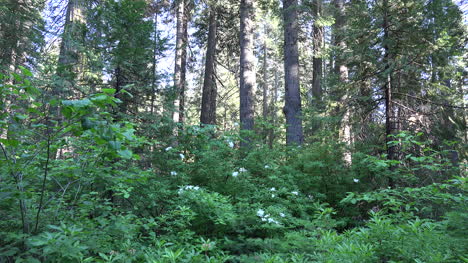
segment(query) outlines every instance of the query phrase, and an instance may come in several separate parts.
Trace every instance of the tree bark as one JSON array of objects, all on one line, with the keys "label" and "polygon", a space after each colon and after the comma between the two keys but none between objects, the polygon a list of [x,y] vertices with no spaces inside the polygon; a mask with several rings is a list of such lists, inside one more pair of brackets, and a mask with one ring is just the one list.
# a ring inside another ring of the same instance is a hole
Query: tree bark
[{"label": "tree bark", "polygon": [[[263,60],[262,79],[263,77],[262,84],[262,93],[263,97],[262,106],[262,112],[263,120],[266,121],[271,121],[268,119],[270,108],[269,110],[268,96],[269,98],[268,71],[268,67],[267,63],[268,59],[268,48],[266,38],[267,40],[267,36],[266,23],[265,25],[264,35],[263,48]],[[268,143],[268,136],[270,133],[271,128],[266,128],[268,129],[264,129],[263,135],[263,139],[265,143]]]},{"label": "tree bark", "polygon": [[216,55],[217,35],[217,30],[216,11],[214,7],[210,10],[209,24],[209,28],[206,55],[204,78],[202,94],[202,100],[200,122],[203,124],[207,124],[216,125],[216,109],[217,89],[215,79],[215,59]]},{"label": "tree bark", "polygon": [[[240,118],[241,130],[253,131],[254,127],[254,91],[256,79],[254,64],[255,59],[253,49],[253,34],[254,20],[253,22],[254,13],[253,0],[241,0],[240,11]],[[242,139],[245,140],[241,143],[241,147],[245,147],[250,144],[251,138],[247,136]]]},{"label": "tree bark", "polygon": [[268,86],[269,88],[268,81],[268,67],[267,63],[268,57],[268,49],[267,45],[266,40],[264,40],[263,47],[264,51],[263,58],[263,67],[262,71],[263,79],[263,86],[262,84],[263,91],[262,93],[263,97],[262,112],[263,118],[265,121],[268,117],[269,110],[268,99]]},{"label": "tree bark", "polygon": [[313,60],[312,93],[312,98],[319,102],[322,98],[322,92],[323,94],[321,83],[323,71],[322,66],[323,63],[321,55],[324,38],[324,28],[316,21],[320,18],[322,10],[322,0],[316,0],[312,7],[313,13],[315,20],[312,30],[313,40]]},{"label": "tree bark", "polygon": [[299,80],[299,63],[298,40],[298,11],[297,13],[298,4],[298,0],[283,0],[284,41],[284,60],[285,82],[285,105],[283,109],[286,119],[286,141],[287,145],[301,145],[303,141],[301,102]]},{"label": "tree bark", "polygon": [[[384,35],[383,36],[384,57],[383,60],[385,69],[384,72],[384,87],[383,87],[385,95],[384,94],[385,104],[385,127],[387,158],[389,160],[398,160],[398,151],[396,145],[390,145],[389,142],[395,140],[391,135],[395,135],[398,129],[393,102],[393,86],[392,79],[393,75],[392,68],[392,57],[391,48],[388,43],[390,37],[389,28],[388,0],[383,0],[383,20],[382,27]],[[391,178],[389,178],[389,186],[394,188],[394,180]],[[394,170],[395,166],[391,164],[390,169]]]},{"label": "tree bark", "polygon": [[[345,149],[343,159],[346,164],[351,165],[352,163],[352,154],[349,148],[352,144],[353,138],[351,120],[352,108],[349,104],[349,91],[345,89],[345,94],[341,98],[340,107],[345,109],[340,125],[339,137],[341,142],[347,146],[347,149]],[[337,53],[341,53],[347,47],[343,37],[345,22],[345,5],[344,0],[335,0],[335,6],[336,10],[335,17],[335,26],[334,35],[335,45],[339,51]],[[335,73],[339,78],[339,83],[342,85],[348,83],[348,67],[345,60],[341,55],[337,54],[335,60]]]},{"label": "tree bark", "polygon": [[187,60],[188,35],[188,28],[189,12],[188,7],[186,2],[185,4],[185,10],[183,20],[183,43],[182,50],[181,77],[181,81],[179,91],[179,123],[184,124],[185,122],[185,101],[186,97],[185,96],[187,84],[186,82]]},{"label": "tree bark", "polygon": [[[278,70],[275,66],[274,75],[274,81],[273,92],[270,105],[270,109],[273,127],[276,127],[277,119],[277,109],[276,105],[277,103],[279,84],[280,86],[279,79],[279,75]],[[272,127],[269,130],[269,139],[268,143],[270,148],[273,148],[273,144],[275,139],[275,131]]]},{"label": "tree bark", "polygon": [[71,95],[69,87],[73,86],[76,79],[79,73],[80,56],[79,48],[77,43],[84,44],[84,33],[82,24],[86,21],[84,12],[85,5],[84,0],[69,0],[67,7],[63,34],[62,35],[62,41],[60,45],[59,57],[58,60],[57,75],[63,79],[67,85],[66,89],[61,91],[55,90],[54,95],[60,94]]},{"label": "tree bark", "polygon": [[155,104],[157,88],[158,81],[157,70],[158,57],[159,41],[158,20],[158,18],[159,10],[156,10],[153,15],[154,31],[153,49],[153,53],[152,76],[151,88],[150,103],[150,112],[152,116],[155,110]]},{"label": "tree bark", "polygon": [[187,51],[188,37],[188,13],[186,0],[179,0],[176,11],[177,13],[176,18],[177,22],[176,31],[176,50],[175,57],[174,80],[174,85],[175,91],[178,95],[174,102],[174,110],[172,114],[174,122],[184,123],[185,113],[185,100],[186,78]]}]

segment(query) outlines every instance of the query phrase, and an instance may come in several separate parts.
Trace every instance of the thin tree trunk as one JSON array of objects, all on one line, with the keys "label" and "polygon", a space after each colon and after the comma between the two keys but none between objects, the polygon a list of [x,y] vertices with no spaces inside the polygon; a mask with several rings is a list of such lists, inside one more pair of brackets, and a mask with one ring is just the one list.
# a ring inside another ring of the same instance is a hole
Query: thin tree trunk
[{"label": "thin tree trunk", "polygon": [[174,102],[174,110],[172,114],[174,122],[184,123],[184,109],[185,97],[186,75],[186,60],[187,52],[186,52],[188,36],[187,31],[188,20],[186,12],[186,0],[179,0],[177,7],[177,16],[176,43],[175,65],[174,74],[174,86],[176,94],[178,95]]},{"label": "thin tree trunk", "polygon": [[[277,103],[279,84],[280,86],[279,79],[279,74],[277,68],[275,68],[274,75],[274,81],[273,92],[270,105],[270,109],[273,127],[276,127],[277,121],[277,109],[276,105]],[[273,149],[274,138],[275,140],[275,131],[272,127],[269,131],[269,147]]]},{"label": "thin tree trunk", "polygon": [[[268,67],[267,63],[268,59],[268,49],[266,39],[266,26],[265,24],[264,36],[263,47],[264,51],[263,58],[263,66],[262,73],[263,77],[262,86],[263,90],[262,95],[263,95],[262,112],[263,120],[266,121],[268,120],[269,110],[268,95],[269,97],[268,91],[269,93],[268,76]],[[270,127],[263,132],[263,139],[266,144],[268,141],[268,136],[270,132]]]},{"label": "thin tree trunk", "polygon": [[301,102],[299,80],[299,63],[298,40],[298,0],[283,0],[284,40],[284,59],[285,81],[285,105],[283,110],[286,117],[286,139],[287,145],[300,145],[303,141]]},{"label": "thin tree trunk", "polygon": [[158,16],[159,10],[158,10],[154,13],[153,18],[154,26],[154,34],[153,51],[153,55],[152,76],[151,90],[150,103],[150,111],[151,115],[153,115],[155,106],[157,84],[158,78],[157,74],[158,52],[159,43],[158,22]]},{"label": "thin tree trunk", "polygon": [[[185,101],[186,97],[185,96],[187,83],[186,82],[187,60],[188,35],[188,28],[189,12],[187,3],[185,3],[184,8],[185,9],[183,19],[183,43],[182,50],[181,77],[181,81],[179,91],[179,123],[184,125],[185,121]],[[184,126],[179,126],[182,128]]]},{"label": "thin tree trunk", "polygon": [[[241,130],[253,131],[254,125],[254,92],[256,77],[254,67],[253,36],[253,29],[254,25],[253,18],[254,15],[253,0],[241,0],[240,13],[240,89],[240,120]],[[241,143],[241,147],[246,147],[250,144],[251,138],[248,136],[243,138],[245,140]]]},{"label": "thin tree trunk", "polygon": [[[388,0],[383,0],[383,22],[382,26],[384,34],[383,39],[383,45],[385,52],[383,61],[385,66],[384,75],[385,109],[385,128],[386,126],[385,132],[386,138],[387,156],[388,160],[398,160],[398,153],[396,145],[390,145],[389,142],[395,139],[390,136],[397,134],[397,125],[393,102],[392,70],[391,67],[392,58],[391,49],[388,43],[389,37],[389,27]],[[389,186],[394,188],[394,180],[391,178],[389,178]],[[394,164],[389,168],[392,170],[396,169],[395,168]]]},{"label": "thin tree trunk", "polygon": [[262,112],[263,118],[265,121],[268,117],[269,106],[268,103],[268,71],[267,73],[268,67],[267,63],[268,49],[266,41],[266,39],[263,44],[264,45],[263,50],[264,48],[263,61],[263,67],[262,71],[263,79],[263,93],[262,91],[263,99]]},{"label": "thin tree trunk", "polygon": [[324,30],[323,26],[322,26],[317,23],[318,19],[321,15],[322,5],[322,0],[316,0],[313,9],[313,13],[315,20],[312,30],[313,38],[313,45],[314,43],[313,50],[314,54],[313,55],[313,71],[312,82],[313,80],[312,87],[312,98],[319,102],[322,98],[322,83],[321,83],[323,71],[322,67],[323,63],[321,55],[324,38]]},{"label": "thin tree trunk", "polygon": [[216,54],[217,34],[217,30],[216,11],[214,7],[210,10],[209,27],[206,56],[204,78],[202,94],[202,100],[200,122],[203,124],[207,124],[216,125],[216,107],[217,91],[214,73],[215,73],[215,58]]}]

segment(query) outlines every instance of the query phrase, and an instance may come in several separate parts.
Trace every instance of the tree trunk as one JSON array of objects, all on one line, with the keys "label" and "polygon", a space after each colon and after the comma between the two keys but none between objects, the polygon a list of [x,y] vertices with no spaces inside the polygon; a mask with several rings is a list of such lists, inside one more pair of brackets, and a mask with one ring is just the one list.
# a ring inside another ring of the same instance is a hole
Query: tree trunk
[{"label": "tree trunk", "polygon": [[80,68],[79,70],[80,59],[79,48],[77,43],[82,44],[84,43],[84,36],[83,23],[85,22],[84,7],[84,0],[69,0],[67,7],[63,34],[62,35],[62,41],[60,45],[60,49],[58,61],[57,74],[64,82],[65,90],[55,90],[52,92],[56,95],[61,94],[68,95],[72,95],[70,88],[73,88],[75,81],[79,74]]},{"label": "tree trunk", "polygon": [[215,79],[215,58],[216,54],[217,34],[217,30],[216,11],[213,7],[210,13],[209,24],[208,41],[207,45],[205,66],[204,79],[202,94],[202,100],[200,122],[203,124],[207,124],[216,125],[216,107],[217,91]]},{"label": "tree trunk", "polygon": [[[253,17],[254,15],[253,0],[241,0],[240,13],[240,120],[241,130],[253,131],[254,127],[254,91],[256,79],[254,64],[255,59],[253,49],[253,30],[254,26]],[[241,146],[249,146],[251,138],[247,137],[242,138],[245,140],[241,143]]]},{"label": "tree trunk", "polygon": [[178,95],[174,103],[173,118],[174,122],[184,123],[185,100],[186,78],[187,49],[188,35],[188,28],[187,30],[188,23],[187,8],[185,0],[179,0],[177,7],[176,51],[175,58],[174,81],[175,90]]},{"label": "tree trunk", "polygon": [[287,145],[300,145],[303,141],[302,116],[301,109],[301,102],[299,80],[298,28],[298,11],[297,13],[298,4],[298,0],[283,0],[284,41],[284,60],[285,82],[285,105],[283,110],[286,117],[286,139]]},{"label": "tree trunk", "polygon": [[[267,63],[268,59],[268,49],[266,39],[267,38],[266,34],[267,34],[266,26],[265,24],[264,36],[263,47],[264,51],[263,58],[263,63],[262,76],[263,74],[262,87],[263,91],[262,93],[263,97],[262,106],[262,112],[263,120],[266,121],[268,120],[269,110],[268,97],[269,93],[268,86],[269,88],[268,81],[268,67]],[[263,135],[263,139],[266,144],[268,141],[268,136],[270,132],[271,128],[268,128],[264,130]]]},{"label": "tree trunk", "polygon": [[[336,56],[335,61],[335,74],[339,76],[340,85],[345,85],[348,81],[348,67],[344,58],[340,55],[342,50],[346,49],[346,44],[343,37],[344,32],[345,18],[345,5],[344,0],[335,0],[335,6],[336,10],[335,17],[335,29],[334,33],[335,45],[339,50]],[[353,138],[351,122],[351,118],[352,108],[349,104],[349,91],[345,90],[345,94],[341,98],[340,104],[341,108],[344,108],[344,113],[340,125],[339,137],[341,142],[345,144],[347,148],[344,153],[343,159],[346,164],[351,165],[352,163],[352,154],[349,148],[353,142]]]},{"label": "tree trunk", "polygon": [[263,46],[264,51],[263,58],[263,67],[262,71],[263,79],[263,91],[262,93],[263,97],[262,112],[263,118],[265,121],[268,117],[268,111],[269,113],[268,106],[268,71],[267,73],[268,67],[267,63],[268,49],[266,41],[265,39],[264,41]]},{"label": "tree trunk", "polygon": [[[383,38],[384,56],[383,60],[385,68],[384,73],[384,89],[385,97],[384,95],[385,103],[385,132],[386,138],[387,156],[388,160],[398,160],[398,154],[397,147],[393,145],[389,145],[389,142],[396,139],[390,136],[397,134],[397,124],[393,102],[392,69],[391,63],[392,59],[391,49],[388,43],[390,36],[389,31],[389,27],[388,0],[383,0],[383,19],[382,28],[384,33]],[[395,187],[394,182],[392,178],[389,178],[389,187]],[[393,164],[389,169],[394,170],[395,166]]]},{"label": "tree trunk", "polygon": [[185,101],[186,97],[185,96],[187,84],[186,82],[187,60],[188,35],[188,24],[189,16],[188,12],[189,12],[187,4],[183,7],[185,8],[183,23],[183,43],[181,71],[181,83],[179,91],[179,123],[184,124],[185,122]]},{"label": "tree trunk", "polygon": [[[277,119],[277,109],[276,105],[277,103],[279,84],[280,86],[279,79],[279,75],[278,70],[275,66],[274,75],[274,81],[273,92],[270,105],[270,109],[273,127],[276,127]],[[274,128],[270,128],[269,131],[269,147],[273,149],[273,145],[275,138],[275,132]]]},{"label": "tree trunk", "polygon": [[158,11],[157,9],[153,15],[154,31],[153,50],[153,54],[152,75],[151,89],[150,100],[150,111],[151,115],[153,115],[155,110],[155,104],[158,81],[157,70],[158,57],[159,41],[158,22],[158,18],[159,10]]},{"label": "tree trunk", "polygon": [[316,22],[321,15],[322,9],[322,0],[316,0],[313,6],[313,13],[315,20],[312,30],[313,38],[313,45],[314,43],[313,50],[314,54],[313,55],[313,72],[312,81],[313,79],[312,88],[312,98],[317,101],[320,101],[322,98],[322,88],[321,84],[322,76],[323,69],[322,68],[323,61],[321,56],[322,48],[324,40],[324,27],[320,25]]}]

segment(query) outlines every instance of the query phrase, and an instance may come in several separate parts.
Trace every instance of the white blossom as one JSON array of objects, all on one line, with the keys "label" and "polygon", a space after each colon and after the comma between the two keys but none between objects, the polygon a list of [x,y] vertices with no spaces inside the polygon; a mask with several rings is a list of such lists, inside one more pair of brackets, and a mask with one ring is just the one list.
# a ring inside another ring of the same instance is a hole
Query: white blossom
[{"label": "white blossom", "polygon": [[179,155],[181,159],[184,159],[185,158],[184,154],[180,153]]},{"label": "white blossom", "polygon": [[228,144],[230,148],[234,148],[234,143],[232,141],[228,141]]},{"label": "white blossom", "polygon": [[242,167],[242,168],[239,169],[239,172],[247,172],[247,170],[246,169]]},{"label": "white blossom", "polygon": [[185,186],[180,188],[178,192],[180,194],[186,190],[194,190],[196,191],[200,189],[200,187],[199,186],[187,185]]},{"label": "white blossom", "polygon": [[177,174],[177,172],[175,171],[171,171],[170,174],[174,176],[178,175]]},{"label": "white blossom", "polygon": [[174,147],[168,146],[170,147],[165,148],[165,151],[169,151]]},{"label": "white blossom", "polygon": [[269,218],[267,219],[269,223],[272,223],[279,224],[279,222],[272,218]]},{"label": "white blossom", "polygon": [[232,174],[233,177],[237,177],[239,174],[240,173],[236,171],[235,170]]},{"label": "white blossom", "polygon": [[258,218],[259,216],[262,222],[274,223],[278,225],[279,225],[279,222],[273,218],[268,214],[265,214],[265,211],[262,209],[258,209],[257,214]]},{"label": "white blossom", "polygon": [[355,178],[353,179],[354,183],[358,183],[359,181],[359,179]]},{"label": "white blossom", "polygon": [[275,194],[271,194],[271,197],[274,198],[275,198],[276,195]]},{"label": "white blossom", "polygon": [[233,122],[234,126],[239,126],[239,123],[235,122],[234,123]]},{"label": "white blossom", "polygon": [[299,192],[297,191],[292,191],[291,194],[295,195],[299,195]]},{"label": "white blossom", "polygon": [[265,169],[269,169],[271,167],[269,165],[265,165],[264,167]]},{"label": "white blossom", "polygon": [[282,217],[285,217],[285,214],[283,213],[278,214]]},{"label": "white blossom", "polygon": [[265,211],[263,209],[259,209],[257,212],[257,216],[262,217],[265,215]]},{"label": "white blossom", "polygon": [[274,187],[270,188],[270,191],[276,191],[276,189],[277,188]]}]

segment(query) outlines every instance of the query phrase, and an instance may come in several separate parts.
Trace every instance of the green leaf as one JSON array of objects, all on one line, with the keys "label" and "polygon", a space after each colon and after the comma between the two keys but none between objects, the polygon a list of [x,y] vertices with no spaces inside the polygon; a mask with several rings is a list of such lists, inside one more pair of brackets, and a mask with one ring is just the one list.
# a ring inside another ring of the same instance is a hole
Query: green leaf
[{"label": "green leaf", "polygon": [[133,140],[134,138],[134,129],[130,129],[122,133],[123,136],[125,136],[125,138],[129,140]]},{"label": "green leaf", "polygon": [[34,75],[26,68],[22,66],[19,66],[19,67],[24,75],[31,77]]},{"label": "green leaf", "polygon": [[109,143],[110,147],[114,150],[120,150],[122,146],[121,143],[122,142],[114,141],[109,141]]},{"label": "green leaf", "polygon": [[100,94],[96,96],[91,98],[92,101],[95,102],[101,102],[106,101],[108,100],[108,96],[104,94]]},{"label": "green leaf", "polygon": [[87,130],[93,128],[95,125],[95,123],[88,118],[83,118],[81,121],[82,128],[85,130]]},{"label": "green leaf", "polygon": [[28,116],[23,114],[16,114],[15,117],[15,119],[20,120],[24,120],[28,118]]},{"label": "green leaf", "polygon": [[116,90],[117,89],[107,88],[103,88],[102,91],[103,93],[111,95],[115,94]]},{"label": "green leaf", "polygon": [[90,105],[91,105],[91,101],[89,99],[85,98],[86,99],[76,100],[63,100],[62,103],[64,106],[68,106],[80,108],[86,107]]},{"label": "green leaf", "polygon": [[127,149],[123,150],[118,151],[119,156],[125,159],[131,159],[132,157],[132,151],[131,151]]},{"label": "green leaf", "polygon": [[17,140],[11,139],[1,139],[0,137],[0,143],[2,143],[6,146],[10,146],[15,147],[19,145],[21,143]]}]

